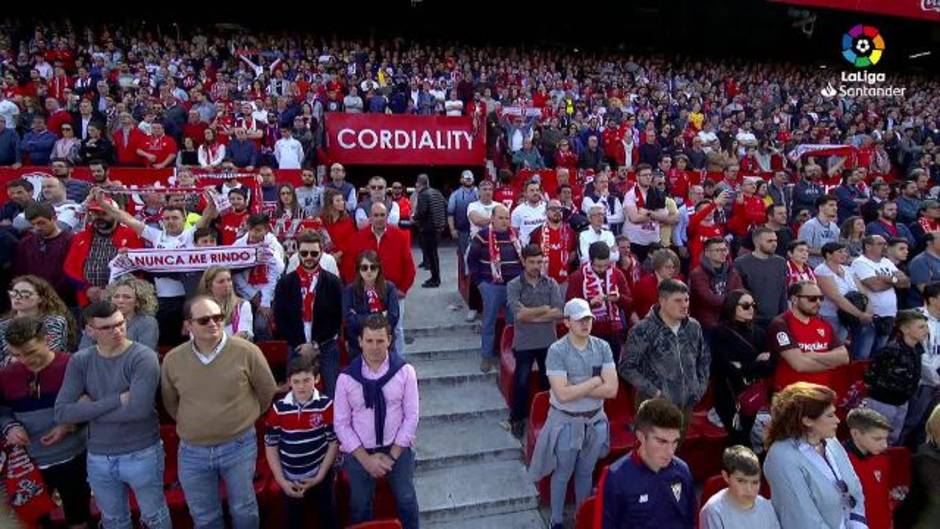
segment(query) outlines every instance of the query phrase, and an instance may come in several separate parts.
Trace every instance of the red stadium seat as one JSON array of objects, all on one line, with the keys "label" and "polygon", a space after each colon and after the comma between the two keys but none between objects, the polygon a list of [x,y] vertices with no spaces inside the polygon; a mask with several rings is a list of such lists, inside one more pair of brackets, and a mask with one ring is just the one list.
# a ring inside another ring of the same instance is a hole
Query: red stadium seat
[{"label": "red stadium seat", "polygon": [[546,421],[549,407],[549,391],[544,391],[536,394],[531,405],[526,432],[525,455],[526,464],[530,461],[538,435]]},{"label": "red stadium seat", "polygon": [[634,416],[635,390],[627,383],[620,380],[617,395],[614,399],[604,400],[604,407],[609,421],[611,441],[611,450],[605,461],[612,462],[625,454],[635,446],[636,438],[632,430],[632,425]]},{"label": "red stadium seat", "polygon": [[[727,487],[727,485],[723,477],[719,474],[710,477],[704,481],[701,498],[699,504],[700,508],[713,496],[722,490]],[[761,483],[761,487],[759,493],[762,497],[769,499],[770,497],[770,490],[768,482],[762,476]]]},{"label": "red stadium seat", "polygon": [[396,519],[394,520],[381,520],[362,523],[350,526],[346,529],[402,529],[402,523]]},{"label": "red stadium seat", "polygon": [[[383,478],[376,481],[375,495],[373,503],[373,516],[381,520],[398,520],[397,508],[391,488],[387,480]],[[336,504],[339,514],[339,518],[342,526],[347,523],[350,511],[350,487],[348,473],[344,470],[337,473],[336,490]]]},{"label": "red stadium seat", "polygon": [[286,341],[280,340],[273,340],[269,341],[263,341],[256,344],[261,350],[267,360],[269,365],[273,371],[279,369],[282,374],[286,368],[288,356],[288,345]]},{"label": "red stadium seat", "polygon": [[515,369],[515,359],[512,353],[512,342],[514,333],[514,329],[512,325],[507,325],[500,336],[498,359],[500,363],[498,382],[499,389],[505,400],[507,405],[511,405],[512,381]]},{"label": "red stadium seat", "polygon": [[590,496],[578,509],[575,516],[575,529],[593,529],[594,525],[595,510],[597,502],[597,496]]},{"label": "red stadium seat", "polygon": [[911,483],[911,476],[912,464],[911,453],[909,449],[905,447],[889,447],[886,452],[890,462],[890,467],[891,472],[890,479],[890,484],[891,488],[900,487],[909,487]]},{"label": "red stadium seat", "polygon": [[720,475],[714,475],[710,477],[704,482],[701,497],[699,504],[700,507],[704,505],[709,499],[723,489],[727,487],[727,485],[723,477]]},{"label": "red stadium seat", "polygon": [[707,412],[693,412],[692,422],[686,432],[686,436],[679,449],[678,454],[689,466],[695,480],[702,481],[711,476],[720,472],[721,468],[721,457],[727,441],[727,434],[724,429],[714,425],[707,419]]}]

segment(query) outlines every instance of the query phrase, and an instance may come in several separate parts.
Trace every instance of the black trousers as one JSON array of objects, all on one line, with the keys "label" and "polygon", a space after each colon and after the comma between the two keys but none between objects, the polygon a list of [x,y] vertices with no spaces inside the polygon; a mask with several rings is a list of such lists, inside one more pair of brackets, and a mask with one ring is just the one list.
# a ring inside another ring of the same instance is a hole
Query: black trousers
[{"label": "black trousers", "polygon": [[[90,495],[90,490],[87,480],[86,455],[83,451],[81,454],[66,462],[48,467],[40,470],[48,493],[58,491],[62,504],[66,522],[70,526],[79,525],[89,522],[91,518],[89,505]],[[44,527],[53,527],[48,517],[40,523]]]},{"label": "black trousers", "polygon": [[438,251],[438,233],[435,231],[419,231],[419,243],[425,255],[426,263],[431,274],[430,281],[440,282],[440,265]]},{"label": "black trousers", "polygon": [[159,345],[164,346],[174,347],[182,343],[187,340],[182,335],[182,327],[184,319],[183,310],[186,298],[184,295],[177,297],[164,297],[158,298],[158,308],[156,316],[158,323],[160,335],[158,341]]}]

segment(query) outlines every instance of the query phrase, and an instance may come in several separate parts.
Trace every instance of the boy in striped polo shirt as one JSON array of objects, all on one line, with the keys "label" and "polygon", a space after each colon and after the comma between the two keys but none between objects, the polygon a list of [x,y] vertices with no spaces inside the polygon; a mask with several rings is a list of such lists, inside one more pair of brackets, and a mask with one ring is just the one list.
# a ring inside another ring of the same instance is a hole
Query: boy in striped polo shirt
[{"label": "boy in striped polo shirt", "polygon": [[338,529],[333,494],[334,475],[332,468],[338,452],[338,444],[333,428],[333,401],[329,396],[319,393],[315,386],[319,380],[319,369],[315,362],[299,355],[288,364],[288,380],[291,390],[286,396],[274,402],[266,418],[265,449],[268,463],[275,479],[284,493],[286,511],[285,528],[302,527],[306,503],[311,503],[320,517],[319,527],[326,529]]}]

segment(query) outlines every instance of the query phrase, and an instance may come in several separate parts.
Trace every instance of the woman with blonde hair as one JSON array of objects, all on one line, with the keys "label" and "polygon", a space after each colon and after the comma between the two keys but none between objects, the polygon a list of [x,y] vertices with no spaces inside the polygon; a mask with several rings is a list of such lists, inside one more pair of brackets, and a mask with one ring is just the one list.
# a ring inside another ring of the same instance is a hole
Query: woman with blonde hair
[{"label": "woman with blonde hair", "polygon": [[207,269],[202,276],[199,283],[198,294],[210,297],[218,303],[224,316],[225,333],[229,336],[236,336],[249,340],[253,340],[253,317],[250,303],[235,294],[231,273],[228,268],[214,266]]},{"label": "woman with blonde hair", "polygon": [[[106,287],[106,297],[118,308],[125,318],[127,338],[156,351],[159,338],[159,326],[155,316],[157,309],[157,300],[154,287],[151,283],[129,275],[120,278]],[[81,349],[95,345],[95,340],[86,331],[82,337],[79,347]]]},{"label": "woman with blonde hair", "polygon": [[896,529],[930,529],[940,527],[940,404],[934,408],[926,422],[927,443],[922,444],[912,459],[912,479],[909,492],[904,501],[895,512],[894,520]]},{"label": "woman with blonde hair", "polygon": [[782,529],[830,529],[866,527],[862,486],[844,449],[835,436],[840,422],[835,409],[836,392],[824,386],[799,381],[788,386],[778,393],[773,400],[770,423],[765,444],[769,447],[764,465],[765,474],[772,491],[771,498]]},{"label": "woman with blonde hair", "polygon": [[71,352],[76,340],[76,325],[72,315],[54,289],[46,280],[32,275],[24,275],[13,279],[11,288],[8,292],[11,302],[12,309],[0,322],[0,367],[9,363],[8,346],[5,337],[7,327],[12,318],[27,316],[35,317],[43,321],[50,347],[54,352]]}]

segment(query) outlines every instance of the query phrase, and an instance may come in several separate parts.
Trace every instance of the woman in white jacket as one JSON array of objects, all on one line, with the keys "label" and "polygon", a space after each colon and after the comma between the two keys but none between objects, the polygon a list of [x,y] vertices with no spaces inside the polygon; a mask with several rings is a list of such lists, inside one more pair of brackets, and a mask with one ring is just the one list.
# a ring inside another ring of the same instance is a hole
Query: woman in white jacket
[{"label": "woman in white jacket", "polygon": [[215,129],[207,128],[204,133],[205,142],[198,147],[198,159],[200,167],[205,168],[215,168],[220,167],[225,157],[226,152],[225,145],[217,141]]},{"label": "woman in white jacket", "polygon": [[868,529],[864,508],[864,498],[861,484],[843,447],[836,439],[836,431],[840,422],[835,412],[835,392],[824,386],[799,381],[786,387],[774,397],[772,408],[772,419],[768,429],[766,443],[769,447],[763,470],[771,489],[771,499],[782,529]]}]

